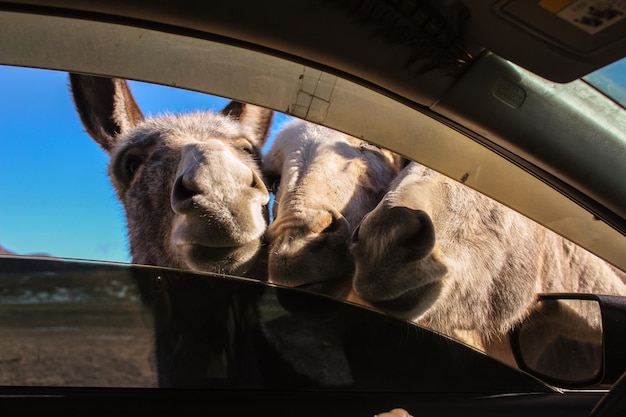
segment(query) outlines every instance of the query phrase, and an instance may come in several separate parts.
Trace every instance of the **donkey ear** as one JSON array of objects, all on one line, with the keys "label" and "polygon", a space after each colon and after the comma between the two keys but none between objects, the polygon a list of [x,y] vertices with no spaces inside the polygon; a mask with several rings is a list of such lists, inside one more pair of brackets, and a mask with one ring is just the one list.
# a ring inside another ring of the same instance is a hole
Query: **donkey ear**
[{"label": "donkey ear", "polygon": [[272,122],[273,116],[273,112],[272,110],[261,107],[255,105],[231,101],[222,111],[221,113],[237,120],[243,124],[252,127],[255,134],[255,138],[258,142],[258,147],[262,147],[267,139]]},{"label": "donkey ear", "polygon": [[133,97],[126,81],[122,79],[91,76],[70,73],[70,86],[75,106],[83,124],[89,134],[105,151],[110,152],[117,142],[119,135],[131,129],[145,119]]}]

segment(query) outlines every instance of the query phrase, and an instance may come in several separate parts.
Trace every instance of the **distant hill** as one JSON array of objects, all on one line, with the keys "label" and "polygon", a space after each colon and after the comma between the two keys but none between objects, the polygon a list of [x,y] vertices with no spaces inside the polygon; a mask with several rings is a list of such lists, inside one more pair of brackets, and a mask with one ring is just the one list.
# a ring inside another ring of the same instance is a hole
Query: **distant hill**
[{"label": "distant hill", "polygon": [[0,254],[10,254],[15,255],[16,253],[9,250],[5,248],[1,245],[0,246]]},{"label": "distant hill", "polygon": [[10,250],[7,249],[1,245],[0,246],[0,255],[4,254],[9,255],[20,255],[35,256],[39,256],[50,257],[52,256],[46,253],[35,253],[23,254],[19,254]]}]

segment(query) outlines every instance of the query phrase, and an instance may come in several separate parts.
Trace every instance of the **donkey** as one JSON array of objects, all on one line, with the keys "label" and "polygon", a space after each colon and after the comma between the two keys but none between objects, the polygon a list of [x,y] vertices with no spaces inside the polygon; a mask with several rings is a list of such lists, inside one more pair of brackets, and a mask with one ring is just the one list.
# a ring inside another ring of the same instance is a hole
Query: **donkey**
[{"label": "donkey", "polygon": [[388,185],[399,172],[401,165],[401,158],[391,152],[371,145],[361,140],[327,128],[296,119],[287,124],[280,132],[263,159],[263,174],[274,184],[275,200],[273,208],[274,220],[267,229],[269,281],[293,287],[301,287],[339,297],[349,289],[354,267],[354,262],[348,250],[352,231],[364,215],[374,207],[383,196]]},{"label": "donkey", "polygon": [[199,271],[240,275],[263,278],[265,269],[259,266],[263,235],[268,223],[269,192],[265,186],[260,171],[261,150],[267,138],[273,115],[271,110],[232,101],[220,113],[202,112],[178,115],[167,115],[146,119],[135,101],[125,80],[70,74],[70,85],[76,109],[87,132],[110,156],[109,175],[118,197],[125,209],[131,258],[134,263],[171,267]]},{"label": "donkey", "polygon": [[[263,280],[266,275],[263,237],[269,220],[269,193],[260,174],[261,150],[267,138],[274,112],[252,105],[231,101],[220,113],[200,112],[178,115],[169,114],[146,119],[137,105],[125,80],[70,74],[70,85],[76,109],[87,132],[110,156],[108,174],[125,211],[131,256],[134,263],[206,272],[236,275]],[[193,276],[183,280],[177,270],[132,269],[143,301],[151,309],[154,320],[156,362],[160,386],[211,386],[215,372],[220,372],[227,366],[221,361],[224,341],[229,339],[228,317],[215,317],[231,299],[225,293],[216,298],[210,281]],[[218,323],[218,328],[207,328],[205,323]]]},{"label": "donkey", "polygon": [[512,364],[506,334],[531,313],[538,292],[591,292],[611,294],[626,294],[626,286],[613,267],[576,245],[499,203],[418,163],[412,162],[405,167],[376,208],[368,214],[354,232],[350,249],[356,263],[352,289],[365,303],[450,336],[458,338]]}]

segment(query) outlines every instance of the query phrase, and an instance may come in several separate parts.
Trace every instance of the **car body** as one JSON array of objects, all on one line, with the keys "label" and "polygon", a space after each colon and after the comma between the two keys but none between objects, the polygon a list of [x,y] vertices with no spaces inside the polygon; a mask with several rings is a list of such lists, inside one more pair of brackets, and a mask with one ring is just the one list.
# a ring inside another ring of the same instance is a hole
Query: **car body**
[{"label": "car body", "polygon": [[[18,1],[0,3],[0,64],[43,68],[133,79],[201,91],[263,106],[352,134],[411,158],[492,197],[571,240],[625,271],[626,263],[626,119],[624,109],[579,79],[626,55],[626,19],[598,32],[582,32],[544,3],[530,6],[523,1],[375,1],[355,2],[307,1],[294,4],[284,1],[207,4],[193,1],[165,2],[83,2],[67,0],[50,2]],[[240,386],[209,389],[192,385],[185,390],[81,387],[1,387],[0,402],[18,412],[71,408],[100,414],[123,411],[156,413],[187,412],[271,413],[277,415],[372,415],[400,405],[416,415],[498,415],[515,410],[521,415],[588,415],[607,389],[564,391],[484,358],[479,354],[424,330],[424,339],[406,343],[413,348],[427,343],[451,343],[453,355],[470,358],[465,369],[455,359],[442,371],[443,379],[465,381],[454,387],[424,388],[439,379],[419,374],[423,385],[402,389],[398,382],[407,380],[398,371],[426,352],[401,351],[393,372],[364,376],[364,385],[346,389],[327,389],[316,386],[257,386],[246,380]],[[49,264],[40,260],[25,260],[23,265],[3,259],[5,272],[34,274],[43,267],[62,271],[73,263]],[[294,290],[263,289],[276,298],[314,297]],[[311,318],[312,311],[288,310],[298,317]],[[168,272],[147,268],[158,276]],[[429,134],[415,136],[418,130]]]}]

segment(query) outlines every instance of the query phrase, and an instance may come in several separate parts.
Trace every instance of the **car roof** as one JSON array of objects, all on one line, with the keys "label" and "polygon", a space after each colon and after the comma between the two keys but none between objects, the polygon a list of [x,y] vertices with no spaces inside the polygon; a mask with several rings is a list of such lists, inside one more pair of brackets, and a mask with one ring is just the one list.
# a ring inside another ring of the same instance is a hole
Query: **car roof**
[{"label": "car roof", "polygon": [[175,86],[258,104],[352,134],[388,148],[431,167],[506,204],[626,270],[623,253],[626,242],[626,122],[623,109],[577,79],[626,55],[626,20],[618,20],[604,30],[592,33],[576,27],[575,17],[562,16],[553,2],[491,1],[362,1],[301,1],[297,7],[288,1],[199,3],[192,1],[58,1],[4,1],[0,15],[0,63],[114,76]]}]

